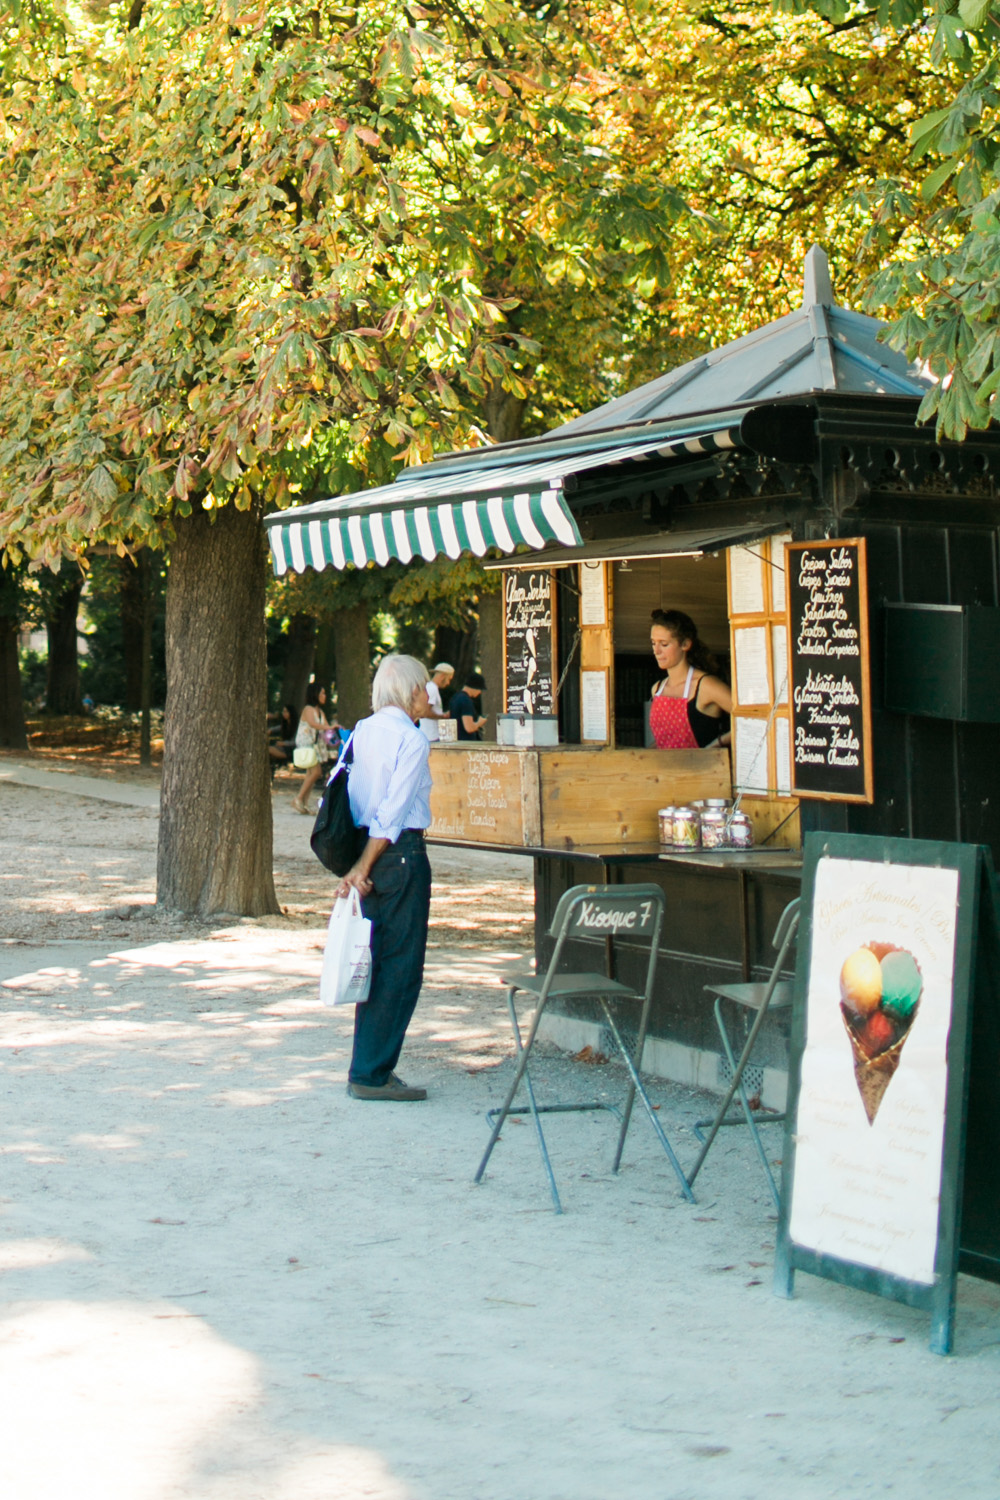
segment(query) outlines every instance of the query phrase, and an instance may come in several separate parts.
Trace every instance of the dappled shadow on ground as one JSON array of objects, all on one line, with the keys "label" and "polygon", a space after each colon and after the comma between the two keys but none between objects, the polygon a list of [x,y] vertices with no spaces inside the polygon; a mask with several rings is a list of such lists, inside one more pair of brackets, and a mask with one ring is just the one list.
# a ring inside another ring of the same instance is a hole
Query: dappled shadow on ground
[{"label": "dappled shadow on ground", "polygon": [[45,1301],[16,1317],[16,1335],[0,1354],[0,1378],[5,1394],[5,1441],[0,1458],[0,1479],[5,1493],[20,1500],[50,1500],[59,1494],[104,1500],[174,1500],[181,1495],[206,1500],[266,1496],[268,1500],[406,1500],[411,1493],[374,1449],[349,1443],[318,1443],[292,1431],[269,1430],[260,1413],[264,1384],[259,1360],[215,1332],[199,1313],[188,1312],[169,1301],[147,1302]]},{"label": "dappled shadow on ground", "polygon": [[[103,822],[88,805],[0,788],[0,807],[45,806],[32,858],[15,817],[0,837],[0,917],[39,946],[0,941],[0,1052],[4,1065],[0,1271],[9,1311],[0,1328],[0,1386],[5,1394],[0,1493],[22,1500],[356,1500],[618,1499],[737,1500],[950,1494],[961,1472],[963,1500],[996,1500],[991,1444],[1000,1375],[1000,1288],[960,1281],[957,1359],[930,1359],[925,1315],[805,1277],[792,1304],[769,1296],[775,1222],[766,1184],[742,1131],[725,1132],[698,1182],[697,1206],[686,1205],[646,1119],[635,1120],[620,1176],[611,1173],[616,1123],[607,1113],[551,1117],[547,1132],[567,1214],[552,1215],[530,1123],[510,1121],[480,1188],[470,1182],[488,1135],[484,1113],[501,1100],[514,1063],[501,976],[529,965],[532,930],[530,866],[433,850],[434,892],[426,981],[400,1070],[430,1090],[426,1104],[387,1107],[349,1100],[344,1089],[354,1012],[323,1012],[315,999],[332,882],[307,854],[304,822],[278,821],[279,879],[294,919],[204,924],[107,917],[122,888],[151,897],[155,820],[138,809]],[[619,1066],[583,1067],[545,1049],[534,1072],[541,1094],[621,1102],[626,1080]],[[696,1155],[691,1123],[707,1109],[704,1095],[656,1082],[650,1092],[683,1162]],[[893,1464],[884,1463],[885,1433],[863,1411],[903,1389],[893,1408]]]},{"label": "dappled shadow on ground", "polygon": [[[743,1140],[725,1141],[700,1183],[697,1207],[685,1205],[645,1120],[636,1120],[620,1177],[610,1172],[616,1125],[608,1115],[552,1117],[548,1135],[568,1214],[552,1215],[529,1124],[510,1122],[481,1188],[469,1181],[486,1139],[485,1110],[500,1099],[513,1062],[499,975],[525,955],[491,929],[433,949],[403,1071],[431,1088],[426,1105],[387,1108],[354,1103],[343,1091],[353,1012],[321,1012],[315,1000],[323,931],[232,927],[197,937],[101,949],[74,943],[40,956],[0,948],[0,1037],[10,1094],[0,1137],[5,1183],[0,1212],[0,1267],[9,1305],[0,1352],[6,1435],[0,1450],[1,1493],[32,1500],[65,1494],[105,1500],[463,1500],[511,1493],[537,1500],[662,1500],[664,1472],[678,1500],[755,1500],[781,1472],[787,1496],[858,1495],[857,1392],[907,1388],[894,1428],[901,1452],[920,1456],[896,1487],[899,1498],[942,1490],[961,1461],[964,1495],[987,1500],[986,1468],[972,1459],[995,1404],[1000,1289],[962,1282],[959,1361],[929,1363],[923,1315],[817,1282],[790,1305],[767,1295],[775,1228],[765,1183]],[[582,1067],[548,1054],[539,1060],[539,1085],[560,1095],[622,1098],[622,1069]],[[652,1094],[683,1157],[694,1154],[690,1125],[706,1102],[689,1091],[657,1083]],[[438,942],[451,914],[436,905]]]}]

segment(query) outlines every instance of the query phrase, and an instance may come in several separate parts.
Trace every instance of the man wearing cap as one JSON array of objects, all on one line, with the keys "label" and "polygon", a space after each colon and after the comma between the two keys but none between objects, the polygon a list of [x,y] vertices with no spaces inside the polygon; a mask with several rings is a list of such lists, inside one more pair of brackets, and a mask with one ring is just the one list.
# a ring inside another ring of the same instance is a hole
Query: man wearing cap
[{"label": "man wearing cap", "polygon": [[437,742],[439,738],[438,719],[449,717],[442,705],[441,690],[449,685],[454,675],[454,667],[446,662],[439,662],[433,669],[426,686],[429,708],[427,715],[420,720],[419,727],[430,742]]},{"label": "man wearing cap", "polygon": [[485,680],[481,674],[473,672],[468,674],[462,689],[453,696],[450,706],[451,717],[457,722],[457,737],[459,741],[482,740],[482,730],[487,721],[485,716],[480,715],[478,709],[478,700],[486,686]]}]

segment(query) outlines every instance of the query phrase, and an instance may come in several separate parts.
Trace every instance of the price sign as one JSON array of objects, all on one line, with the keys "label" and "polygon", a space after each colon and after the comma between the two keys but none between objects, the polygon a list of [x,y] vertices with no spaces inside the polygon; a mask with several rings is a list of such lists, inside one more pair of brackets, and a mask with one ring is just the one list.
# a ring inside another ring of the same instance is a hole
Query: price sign
[{"label": "price sign", "polygon": [[794,793],[800,797],[865,802],[873,802],[867,594],[864,538],[788,544],[787,617],[791,730],[791,773]]}]

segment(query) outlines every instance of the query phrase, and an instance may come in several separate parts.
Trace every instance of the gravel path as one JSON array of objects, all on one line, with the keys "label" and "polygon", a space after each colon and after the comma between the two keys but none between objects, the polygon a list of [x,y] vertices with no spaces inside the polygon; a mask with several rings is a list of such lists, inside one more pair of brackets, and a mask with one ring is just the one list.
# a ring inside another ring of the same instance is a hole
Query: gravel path
[{"label": "gravel path", "polygon": [[[305,824],[276,791],[276,875],[285,918],[197,925],[154,913],[155,810],[12,781],[0,757],[0,1055],[2,1059],[0,1262],[6,1294],[0,1360],[4,1408],[0,1493],[14,1500],[708,1500],[1000,1497],[995,1414],[1000,1385],[1000,1288],[961,1278],[955,1358],[930,1356],[926,1316],[801,1275],[791,1303],[770,1294],[774,1222],[764,1183],[740,1131],[728,1132],[698,1182],[698,1206],[685,1206],[650,1130],[637,1119],[619,1178],[609,1174],[615,1124],[605,1113],[552,1119],[549,1138],[567,1213],[552,1215],[530,1127],[510,1123],[481,1188],[470,1181],[485,1140],[484,1111],[499,1099],[513,1062],[499,978],[531,950],[532,901],[528,861],[436,851],[429,973],[401,1071],[432,1091],[427,1104],[378,1108],[345,1097],[351,1015],[323,1012],[314,1000],[331,882],[308,853]],[[624,1075],[614,1066],[588,1068],[549,1052],[535,1072],[562,1095],[620,1098]],[[675,1085],[651,1089],[683,1160],[697,1150],[689,1128],[707,1099]]]}]

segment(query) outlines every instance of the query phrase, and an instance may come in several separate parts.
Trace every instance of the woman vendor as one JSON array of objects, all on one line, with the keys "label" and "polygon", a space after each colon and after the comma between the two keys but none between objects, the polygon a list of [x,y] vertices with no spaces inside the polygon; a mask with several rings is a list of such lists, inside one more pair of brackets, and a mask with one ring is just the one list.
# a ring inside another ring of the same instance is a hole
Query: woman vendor
[{"label": "woman vendor", "polygon": [[650,637],[652,650],[659,669],[665,674],[653,689],[650,707],[649,724],[653,744],[660,749],[696,749],[727,742],[732,702],[731,689],[712,671],[716,663],[700,640],[694,621],[682,611],[657,609],[652,612]]}]

